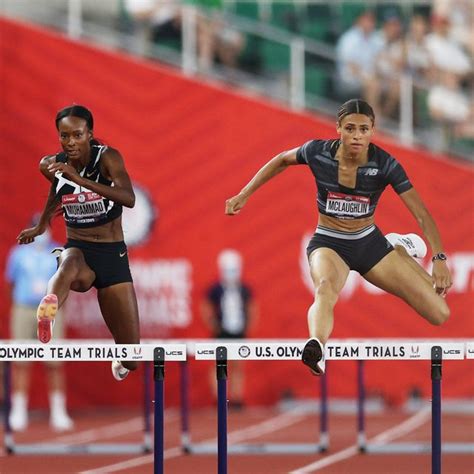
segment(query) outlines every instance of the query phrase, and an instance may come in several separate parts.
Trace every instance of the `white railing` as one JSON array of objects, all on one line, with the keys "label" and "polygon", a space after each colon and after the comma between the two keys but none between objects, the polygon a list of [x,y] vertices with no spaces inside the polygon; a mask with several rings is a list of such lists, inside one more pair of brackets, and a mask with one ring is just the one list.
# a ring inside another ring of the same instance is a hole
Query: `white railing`
[{"label": "white railing", "polygon": [[183,73],[187,75],[191,76],[197,73],[198,69],[197,50],[198,52],[197,43],[197,11],[194,6],[188,5],[183,8],[182,27],[182,60],[181,62]]},{"label": "white railing", "polygon": [[82,0],[68,0],[68,15],[67,30],[68,36],[74,39],[78,39],[81,37],[83,29],[82,24],[82,20],[83,16],[82,11]]},{"label": "white railing", "polygon": [[289,102],[291,107],[296,110],[300,110],[305,108],[305,44],[303,39],[299,38],[295,38],[291,40],[290,47],[290,95]]},{"label": "white railing", "polygon": [[[265,23],[244,18],[225,12],[222,18],[241,33],[259,36],[265,40],[284,45],[289,48],[289,60],[286,86],[277,90],[279,95],[273,96],[287,103],[294,110],[313,108],[333,113],[338,104],[327,98],[320,98],[321,107],[307,103],[308,94],[305,88],[305,58],[308,54],[324,60],[334,62],[335,58],[334,48],[323,43],[297,36]],[[57,21],[55,25],[64,28],[65,23],[68,36],[75,39],[85,36],[92,37],[103,43],[107,37],[115,36],[117,45],[131,44],[129,36],[128,42],[123,40],[123,33],[108,27],[108,33],[103,31],[104,27],[89,23],[84,20],[85,3],[90,0],[57,0],[46,2],[31,0],[29,9],[24,7],[28,1],[3,0],[0,4],[0,12],[14,16],[24,16],[34,21],[47,23],[47,15],[58,18],[58,4],[65,10],[65,21]],[[212,71],[199,71],[197,36],[198,21],[196,7],[188,5],[183,8],[182,31],[182,46],[180,66],[184,74],[191,76],[201,73],[212,75]],[[413,125],[413,81],[409,75],[401,75],[400,80],[400,114],[398,124],[398,138],[405,143],[413,144],[415,140]],[[117,0],[103,0],[115,3],[115,10],[118,4]],[[153,47],[154,54],[159,53],[160,49]],[[259,92],[267,92],[263,86]],[[23,4],[23,11],[17,6]],[[329,104],[325,108],[321,104]],[[420,0],[421,5],[425,0]],[[38,15],[34,12],[38,9]],[[199,14],[203,14],[202,9]]]},{"label": "white railing", "polygon": [[400,78],[400,107],[399,130],[400,139],[402,142],[410,145],[414,143],[413,114],[413,79],[411,75],[407,74],[403,74]]}]

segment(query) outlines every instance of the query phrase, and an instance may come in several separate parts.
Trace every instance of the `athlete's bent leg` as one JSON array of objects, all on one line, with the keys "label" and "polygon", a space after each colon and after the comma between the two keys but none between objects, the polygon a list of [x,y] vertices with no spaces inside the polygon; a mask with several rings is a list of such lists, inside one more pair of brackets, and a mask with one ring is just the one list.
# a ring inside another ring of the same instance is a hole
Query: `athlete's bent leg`
[{"label": "athlete's bent leg", "polygon": [[38,323],[37,332],[38,338],[41,342],[46,343],[50,341],[52,337],[52,332],[57,311],[65,301],[71,289],[78,291],[87,291],[91,286],[95,278],[95,273],[89,268],[84,259],[82,252],[76,248],[71,248],[63,251],[59,259],[59,265],[58,269],[48,283],[48,294],[41,301],[37,310],[37,319]]},{"label": "athlete's bent leg", "polygon": [[424,274],[414,267],[412,262],[405,258],[398,252],[390,252],[368,272],[362,276],[368,281],[378,287],[392,294],[401,298],[406,302],[425,319],[433,325],[441,325],[449,318],[450,312],[449,308],[444,298],[437,294],[431,282],[431,278],[426,278]]},{"label": "athlete's bent leg", "polygon": [[59,307],[65,302],[70,290],[84,292],[90,289],[95,279],[95,274],[86,263],[82,251],[77,248],[68,248],[62,252],[59,258],[59,266],[55,274],[51,278],[48,283],[48,293],[57,295]]},{"label": "athlete's bent leg", "polygon": [[404,247],[396,245],[395,249],[395,253],[396,251],[411,267],[415,272],[429,284],[433,287],[433,281],[431,276],[407,251]]},{"label": "athlete's bent leg", "polygon": [[[114,339],[116,344],[140,344],[138,307],[134,288],[132,282],[124,282],[104,288],[98,289],[98,300],[104,320],[108,327]],[[129,370],[135,370],[137,367],[137,363],[133,361],[123,361],[113,366],[113,372],[115,377],[119,380],[125,378]]]}]

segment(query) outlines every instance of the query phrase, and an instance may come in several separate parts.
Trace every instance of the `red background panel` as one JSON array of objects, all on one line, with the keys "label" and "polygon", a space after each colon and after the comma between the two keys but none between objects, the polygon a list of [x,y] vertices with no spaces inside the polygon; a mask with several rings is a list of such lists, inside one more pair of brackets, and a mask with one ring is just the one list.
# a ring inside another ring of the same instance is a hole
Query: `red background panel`
[{"label": "red background panel", "polygon": [[[296,114],[230,90],[194,81],[166,68],[74,42],[43,30],[1,19],[2,41],[0,45],[1,75],[0,147],[4,163],[0,175],[1,228],[0,261],[3,267],[8,250],[15,242],[15,237],[46,198],[49,184],[38,174],[38,161],[43,155],[56,152],[59,147],[54,125],[55,111],[73,102],[89,106],[95,117],[95,136],[121,150],[133,181],[146,190],[160,215],[147,242],[130,250],[131,265],[182,261],[191,266],[188,319],[181,326],[171,322],[173,310],[154,328],[152,310],[142,314],[143,337],[204,337],[208,335],[199,315],[199,304],[206,287],[216,276],[215,259],[221,248],[232,247],[243,253],[245,279],[253,287],[261,314],[251,336],[262,338],[306,338],[306,311],[313,297],[303,281],[301,254],[304,236],[314,231],[317,220],[314,179],[306,166],[293,167],[258,191],[238,217],[224,216],[224,200],[238,192],[262,164],[282,150],[297,147],[309,139],[335,137],[334,123],[308,115]],[[403,302],[392,296],[371,292],[360,278],[353,278],[337,306],[334,338],[415,337],[473,337],[472,300],[473,232],[472,168],[444,159],[438,159],[422,149],[408,149],[379,136],[376,142],[399,159],[436,220],[451,262],[456,283],[448,298],[453,317],[443,327],[431,327]],[[257,362],[247,364],[247,378],[253,380],[246,396],[250,403],[274,402],[286,388],[299,395],[311,396],[314,384],[304,368],[294,363],[269,363],[267,369]],[[139,398],[139,384],[127,381],[118,388],[105,364],[93,364],[83,371],[70,369],[70,403],[128,403]],[[368,363],[369,390],[379,390],[392,400],[400,400],[414,384],[428,392],[429,380],[426,363]],[[417,232],[417,223],[392,190],[386,190],[378,209],[375,221],[384,232]],[[73,323],[91,315],[94,294],[71,297],[73,310],[68,311],[71,337],[102,337],[107,335],[99,313],[91,316],[97,324],[93,329]],[[333,364],[331,387],[332,395],[354,396],[354,364]],[[473,382],[464,376],[462,363],[448,368],[444,392],[446,396],[473,396]],[[194,402],[203,404],[211,398],[206,366],[193,364]],[[0,299],[4,336],[8,335],[9,298]],[[171,369],[168,385],[170,403],[176,402],[176,377]],[[64,228],[60,218],[54,222],[55,237],[64,240]],[[44,403],[45,397],[38,393],[32,403]]]}]

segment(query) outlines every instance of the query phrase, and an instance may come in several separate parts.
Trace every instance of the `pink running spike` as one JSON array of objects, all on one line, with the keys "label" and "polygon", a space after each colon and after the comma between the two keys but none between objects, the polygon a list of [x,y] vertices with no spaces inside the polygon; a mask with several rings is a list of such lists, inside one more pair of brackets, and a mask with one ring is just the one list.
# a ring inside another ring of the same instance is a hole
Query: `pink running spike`
[{"label": "pink running spike", "polygon": [[56,295],[52,294],[47,294],[41,301],[38,307],[37,312],[37,319],[38,323],[37,332],[38,339],[43,343],[47,343],[51,340],[52,336],[52,332],[54,321],[58,308],[58,299]]}]

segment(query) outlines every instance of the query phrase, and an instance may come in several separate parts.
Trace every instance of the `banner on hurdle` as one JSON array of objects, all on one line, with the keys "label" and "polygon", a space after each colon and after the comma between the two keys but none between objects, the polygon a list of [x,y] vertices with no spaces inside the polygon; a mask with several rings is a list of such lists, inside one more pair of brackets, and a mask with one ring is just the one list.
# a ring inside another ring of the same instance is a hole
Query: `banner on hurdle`
[{"label": "banner on hurdle", "polygon": [[[335,343],[328,343],[325,347],[325,354],[326,360],[431,360],[431,346],[436,345],[442,347],[444,360],[464,359],[466,351],[465,344],[461,342],[440,342],[432,343],[412,341],[406,342],[395,341],[393,342],[372,340],[368,341]],[[247,341],[243,343],[197,343],[195,349],[195,358],[201,360],[216,360],[216,348],[222,346],[227,347],[227,360],[301,360],[302,353],[305,342],[252,343]],[[474,357],[474,344],[471,344],[471,357]]]},{"label": "banner on hurdle", "polygon": [[[148,393],[148,380],[150,373],[149,366],[146,362],[154,361],[154,427],[155,433],[153,444],[155,473],[163,473],[164,449],[163,441],[164,431],[164,370],[165,362],[172,361],[186,361],[187,353],[185,344],[163,344],[159,343],[147,344],[133,344],[121,345],[86,342],[56,345],[52,344],[43,345],[39,344],[18,344],[7,341],[0,341],[0,361],[5,361],[5,369],[3,375],[3,383],[5,395],[4,426],[4,444],[6,452],[10,454],[102,454],[139,454],[152,452],[151,424],[149,414],[151,403],[151,399]],[[9,423],[11,387],[11,361],[113,361],[113,360],[145,362],[144,378],[144,420],[143,441],[138,443],[85,443],[78,445],[59,443],[16,443]]]},{"label": "banner on hurdle", "polygon": [[[124,345],[108,344],[82,344],[50,345],[3,343],[0,344],[0,361],[111,361],[115,360],[128,361],[154,361],[154,349],[158,346],[151,344],[128,344]],[[182,361],[186,360],[186,344],[163,344],[160,346],[164,348],[166,361]]]},{"label": "banner on hurdle", "polygon": [[466,358],[469,359],[474,359],[474,342],[470,342],[466,343]]}]

